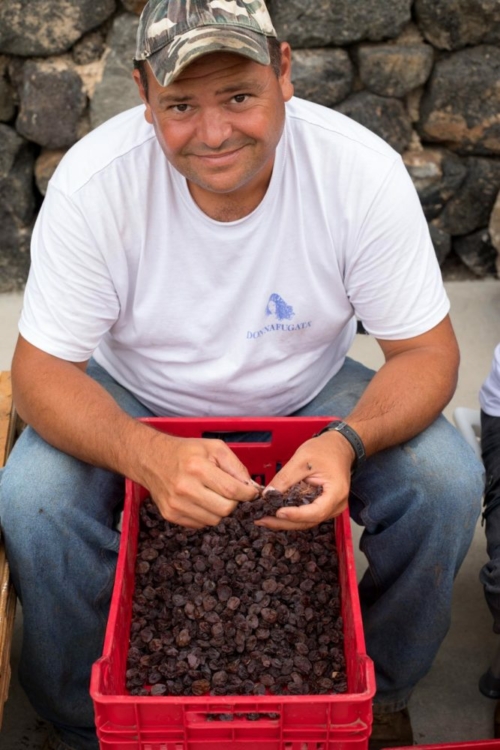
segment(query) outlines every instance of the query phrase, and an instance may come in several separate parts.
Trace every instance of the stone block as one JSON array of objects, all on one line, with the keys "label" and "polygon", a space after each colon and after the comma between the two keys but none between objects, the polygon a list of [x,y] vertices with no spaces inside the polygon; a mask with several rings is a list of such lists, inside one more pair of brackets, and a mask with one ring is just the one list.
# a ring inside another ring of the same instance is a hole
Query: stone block
[{"label": "stone block", "polygon": [[142,103],[135,83],[132,77],[133,59],[135,51],[137,29],[139,19],[131,14],[125,14],[115,18],[113,25],[107,40],[107,44],[110,50],[105,62],[102,78],[96,85],[90,106],[90,116],[92,129],[96,127],[115,115],[127,109]]},{"label": "stone block", "polygon": [[467,167],[467,175],[453,197],[447,202],[441,214],[436,220],[438,226],[453,235],[467,235],[487,226],[500,188],[500,160],[477,157],[469,157],[462,161]]},{"label": "stone block", "polygon": [[462,184],[467,174],[467,165],[460,157],[444,149],[424,149],[420,151],[408,151],[403,154],[403,159],[418,193],[426,218],[431,220],[438,216],[449,199],[455,194]]},{"label": "stone block", "polygon": [[301,0],[269,0],[268,5],[279,39],[288,42],[294,47],[300,48],[305,47],[341,46],[364,40],[377,41],[396,37],[411,18],[411,10],[412,0],[348,0],[316,0],[312,3]]},{"label": "stone block", "polygon": [[40,154],[36,160],[34,169],[36,184],[41,194],[45,196],[48,187],[48,183],[59,163],[66,152],[64,149],[50,150],[44,149]]},{"label": "stone block", "polygon": [[375,133],[385,140],[397,151],[401,154],[408,147],[412,136],[412,127],[410,118],[404,106],[398,99],[378,96],[367,92],[362,92],[353,95],[339,105],[335,109],[350,117]]},{"label": "stone block", "polygon": [[497,47],[483,45],[454,53],[436,63],[429,84],[421,102],[421,118],[419,124],[419,130],[423,140],[440,142],[459,152],[481,155],[500,154],[500,51]]},{"label": "stone block", "polygon": [[34,151],[32,146],[16,133],[14,129],[4,124],[0,124],[0,292],[23,288],[29,268],[29,246],[35,211],[35,198],[33,188]]},{"label": "stone block", "polygon": [[455,253],[462,261],[476,276],[481,277],[496,275],[496,270],[497,252],[492,244],[488,229],[484,228],[469,235],[462,237],[455,237],[453,240],[453,249]]},{"label": "stone block", "polygon": [[492,212],[490,216],[489,228],[490,238],[493,245],[496,250],[500,255],[500,192],[499,192],[496,199]]},{"label": "stone block", "polygon": [[14,91],[8,79],[8,58],[0,55],[0,122],[9,122],[14,116],[16,110],[14,96]]},{"label": "stone block", "polygon": [[500,40],[500,3],[496,0],[415,0],[415,14],[420,29],[428,41],[438,48],[449,50],[456,50],[467,46],[483,43],[499,44]]},{"label": "stone block", "polygon": [[122,6],[128,11],[140,15],[146,4],[147,0],[121,0]]},{"label": "stone block", "polygon": [[346,50],[322,48],[320,49],[303,49],[294,51],[292,61],[292,81],[294,85],[296,96],[330,107],[344,100],[351,91],[354,74],[353,65]]},{"label": "stone block", "polygon": [[49,56],[65,52],[86,32],[97,27],[113,13],[116,7],[115,0],[8,0],[0,3],[0,52],[24,56]]},{"label": "stone block", "polygon": [[398,98],[403,97],[426,82],[431,72],[434,58],[434,50],[428,45],[424,44],[403,46],[395,45],[361,45],[357,51],[357,56],[360,78],[367,89],[378,95]]},{"label": "stone block", "polygon": [[49,60],[27,61],[23,68],[23,82],[20,94],[21,106],[15,127],[22,136],[46,148],[54,149],[67,147],[75,143],[80,136],[79,124],[87,103],[81,79],[70,61],[64,58],[54,58]]},{"label": "stone block", "polygon": [[72,50],[72,58],[76,65],[87,65],[100,59],[104,53],[105,49],[105,40],[106,36],[102,29],[90,32],[82,37],[74,46]]},{"label": "stone block", "polygon": [[432,241],[439,264],[441,266],[449,255],[452,248],[452,240],[451,235],[442,230],[438,227],[431,223],[429,225],[429,229]]}]

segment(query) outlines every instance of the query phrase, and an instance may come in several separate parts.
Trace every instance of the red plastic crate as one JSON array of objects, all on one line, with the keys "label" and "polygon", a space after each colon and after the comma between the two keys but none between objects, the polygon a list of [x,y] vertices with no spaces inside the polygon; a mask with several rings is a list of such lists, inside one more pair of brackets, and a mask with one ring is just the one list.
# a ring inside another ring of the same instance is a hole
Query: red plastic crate
[{"label": "red plastic crate", "polygon": [[[418,750],[500,750],[500,740],[495,739],[493,740],[484,740],[464,742],[460,742],[437,744],[418,745]],[[392,748],[389,750],[415,750],[415,746],[404,746],[406,747]]]},{"label": "red plastic crate", "polygon": [[[348,690],[343,694],[292,696],[230,696],[174,697],[130,696],[125,689],[125,676],[129,639],[140,504],[148,494],[144,488],[127,480],[121,542],[114,588],[102,656],[93,666],[90,692],[94,703],[96,727],[101,750],[258,750],[366,750],[372,722],[372,698],[375,692],[374,666],[366,654],[358,594],[349,516],[346,510],[331,527],[335,532],[339,563],[340,591]],[[298,446],[331,421],[331,417],[280,418],[148,419],[144,421],[162,431],[184,437],[202,437],[205,432],[266,431],[271,432],[271,441],[264,443],[229,443],[249,472],[264,484],[268,484],[278,470],[292,455]],[[209,721],[207,714],[240,714],[232,721]],[[277,714],[278,718],[250,721],[244,716],[255,713]]]}]

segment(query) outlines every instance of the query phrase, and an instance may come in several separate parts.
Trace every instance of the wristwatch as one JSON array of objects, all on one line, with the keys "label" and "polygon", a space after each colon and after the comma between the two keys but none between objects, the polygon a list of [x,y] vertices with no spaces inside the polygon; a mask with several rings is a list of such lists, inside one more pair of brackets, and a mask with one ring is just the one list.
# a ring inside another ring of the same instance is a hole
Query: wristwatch
[{"label": "wristwatch", "polygon": [[322,434],[329,431],[335,431],[340,432],[345,439],[349,442],[355,452],[355,456],[351,471],[353,475],[360,467],[366,459],[366,455],[364,445],[362,440],[356,431],[341,419],[333,421],[315,435],[314,437],[320,436]]}]

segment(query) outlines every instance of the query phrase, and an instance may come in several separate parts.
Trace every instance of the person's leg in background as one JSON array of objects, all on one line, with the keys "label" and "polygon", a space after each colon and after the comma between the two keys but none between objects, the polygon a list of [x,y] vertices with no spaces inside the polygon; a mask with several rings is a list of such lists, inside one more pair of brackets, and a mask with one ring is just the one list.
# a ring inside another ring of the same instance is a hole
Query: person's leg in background
[{"label": "person's leg in background", "polygon": [[[483,515],[489,560],[483,567],[480,573],[480,580],[483,586],[486,601],[493,617],[493,632],[500,634],[500,417],[491,416],[481,411],[481,447],[482,457],[486,472],[486,483]],[[480,680],[480,691],[488,697],[500,699],[500,644],[497,653],[490,667]],[[496,707],[494,717],[494,738],[500,738],[500,700]]]},{"label": "person's leg in background", "polygon": [[[364,526],[360,546],[370,565],[359,586],[367,650],[375,663],[377,688],[374,704],[374,726],[371,747],[409,744],[412,740],[407,705],[413,689],[430,668],[449,627],[453,581],[470,545],[479,513],[483,486],[483,469],[470,447],[451,424],[442,415],[425,431],[407,443],[381,452],[369,458],[351,483],[350,512],[355,522]],[[374,373],[358,363],[348,359],[342,369],[310,403],[294,414],[328,414],[344,417],[350,412]]]},{"label": "person's leg in background", "polygon": [[[19,438],[0,477],[0,516],[12,578],[23,609],[23,640],[19,674],[21,684],[37,713],[56,728],[58,737],[74,750],[97,750],[92,701],[89,694],[90,668],[101,652],[119,545],[119,534],[115,529],[116,513],[124,498],[124,478],[77,460],[51,447],[29,426]],[[124,410],[135,417],[154,416],[95,363],[90,362],[87,373],[107,389]],[[51,747],[66,747],[57,740]]]}]

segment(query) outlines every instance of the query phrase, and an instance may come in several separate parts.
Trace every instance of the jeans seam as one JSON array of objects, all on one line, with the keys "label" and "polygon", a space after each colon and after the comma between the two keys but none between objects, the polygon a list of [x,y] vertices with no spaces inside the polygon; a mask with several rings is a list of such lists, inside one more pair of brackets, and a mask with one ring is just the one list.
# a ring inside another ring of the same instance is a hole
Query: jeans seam
[{"label": "jeans seam", "polygon": [[106,612],[102,612],[105,595],[110,591],[110,596],[111,598],[114,586],[114,575],[116,571],[116,563],[108,561],[107,556],[112,550],[101,548],[99,555],[105,568],[109,571],[109,576],[106,581],[106,582],[96,596],[94,602],[95,607],[100,620],[107,627],[109,608],[106,606]]},{"label": "jeans seam", "polygon": [[[355,498],[363,505],[366,512],[366,520],[374,522],[369,513],[369,500],[365,499],[362,494],[355,492],[351,488],[350,495]],[[363,550],[361,550],[367,559],[369,572],[377,589],[381,589],[380,580],[376,573],[375,566]],[[363,534],[369,534],[366,523],[362,524],[364,530]],[[362,539],[360,545],[360,549],[361,549]]]}]

